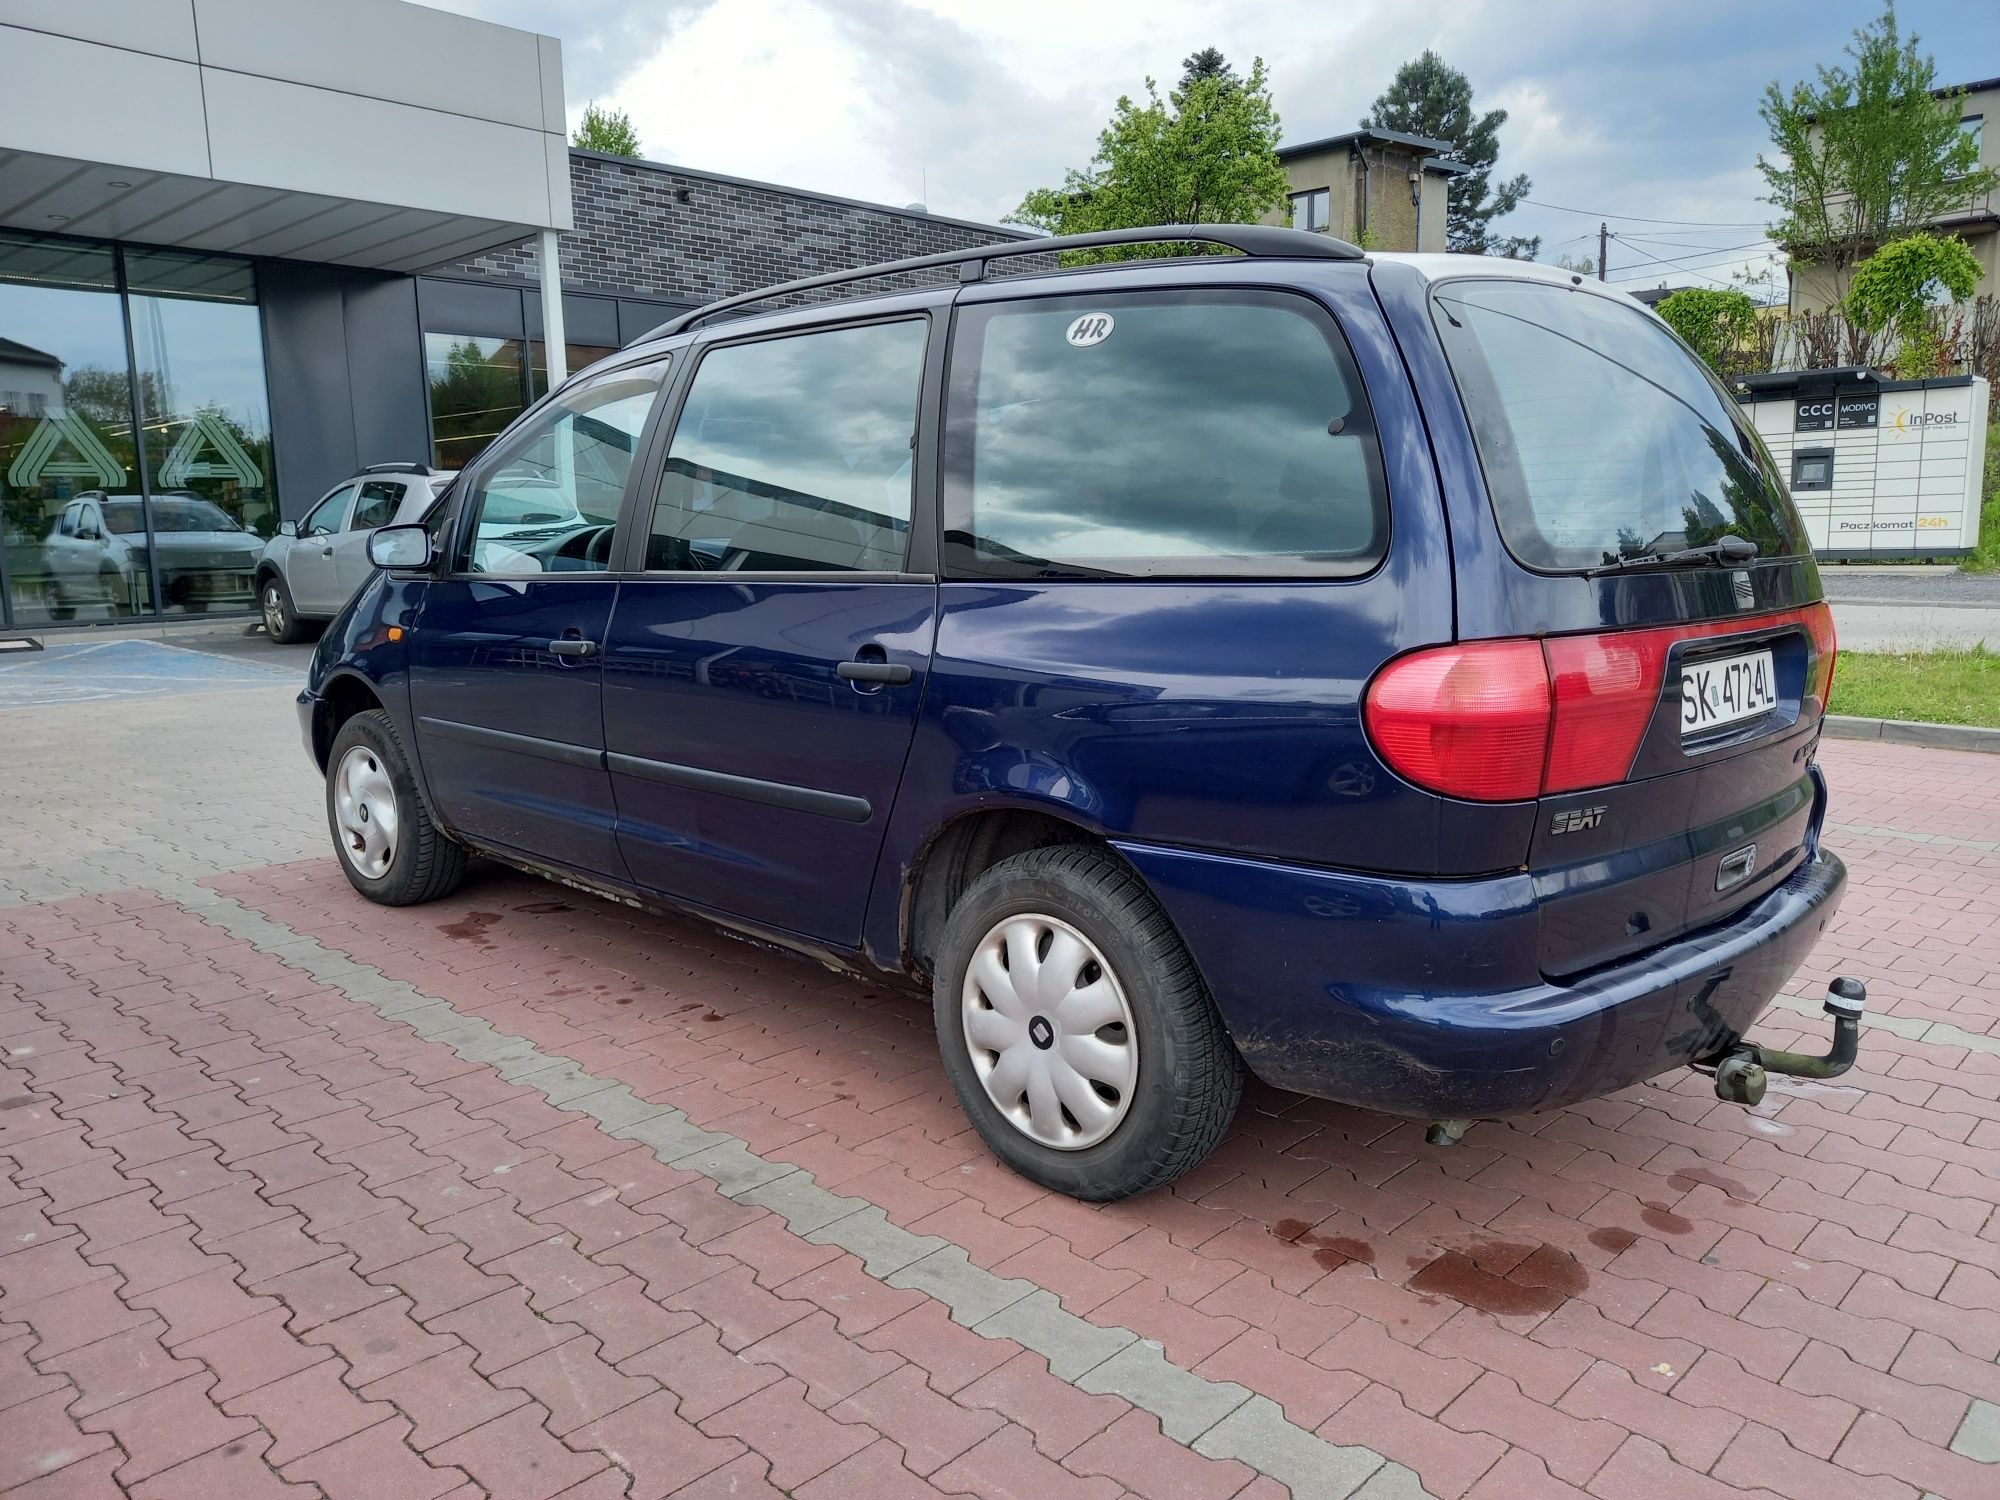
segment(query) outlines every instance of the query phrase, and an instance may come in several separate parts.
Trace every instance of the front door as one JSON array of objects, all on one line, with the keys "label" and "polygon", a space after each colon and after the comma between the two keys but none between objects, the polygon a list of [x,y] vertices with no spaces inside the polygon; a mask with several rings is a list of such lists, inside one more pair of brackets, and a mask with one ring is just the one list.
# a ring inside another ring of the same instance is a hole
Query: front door
[{"label": "front door", "polygon": [[843,946],[858,944],[867,893],[926,681],[934,624],[936,583],[907,571],[929,320],[918,315],[709,347],[695,371],[656,490],[640,576],[622,584],[605,658],[605,730],[623,857],[639,885],[746,922]]},{"label": "front door", "polygon": [[300,523],[297,535],[286,554],[284,569],[295,612],[313,617],[334,615],[345,601],[336,574],[335,545],[349,521],[357,487],[350,483],[330,492]]},{"label": "front door", "polygon": [[403,497],[403,486],[398,480],[371,480],[362,483],[351,516],[333,543],[335,583],[343,607],[366,582],[373,570],[367,554],[367,540],[373,529],[390,523]]},{"label": "front door", "polygon": [[622,879],[602,729],[602,653],[618,584],[609,569],[615,530],[638,442],[666,369],[665,360],[615,370],[565,390],[521,418],[479,461],[458,498],[449,571],[425,586],[419,619],[410,637],[411,704],[426,785],[449,826],[474,839],[580,872]]}]

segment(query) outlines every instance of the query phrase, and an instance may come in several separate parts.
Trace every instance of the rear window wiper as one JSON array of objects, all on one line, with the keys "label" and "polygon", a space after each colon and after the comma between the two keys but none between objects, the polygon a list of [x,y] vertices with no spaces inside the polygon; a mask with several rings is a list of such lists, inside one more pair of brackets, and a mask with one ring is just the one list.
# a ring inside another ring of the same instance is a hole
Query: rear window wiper
[{"label": "rear window wiper", "polygon": [[1613,559],[1608,557],[1603,565],[1586,571],[1584,577],[1596,577],[1624,571],[1704,566],[1733,567],[1753,561],[1759,554],[1756,544],[1739,536],[1727,535],[1710,544],[1664,553],[1641,552]]}]

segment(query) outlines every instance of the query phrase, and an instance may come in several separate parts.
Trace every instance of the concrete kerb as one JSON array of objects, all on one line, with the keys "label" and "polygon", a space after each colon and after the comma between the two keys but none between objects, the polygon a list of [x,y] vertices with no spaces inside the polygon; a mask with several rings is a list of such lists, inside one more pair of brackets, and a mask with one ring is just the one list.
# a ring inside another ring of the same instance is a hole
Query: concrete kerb
[{"label": "concrete kerb", "polygon": [[650,1104],[625,1085],[593,1075],[577,1061],[500,1030],[228,897],[190,881],[154,887],[196,916],[381,1014],[547,1098],[551,1106],[592,1119],[613,1136],[644,1144],[664,1162],[709,1178],[725,1196],[770,1210],[807,1241],[847,1250],[860,1260],[866,1273],[890,1286],[918,1290],[938,1300],[954,1320],[984,1337],[1012,1340],[1044,1357],[1056,1377],[1084,1392],[1116,1394],[1159,1419],[1163,1433],[1206,1456],[1236,1460],[1286,1485],[1302,1500],[1429,1500],[1416,1474],[1367,1448],[1332,1443],[1287,1420],[1280,1406],[1234,1382],[1212,1381],[1167,1360],[1161,1345],[1127,1328],[1094,1324],[1062,1308],[1058,1297],[1029,1281],[999,1277],[972,1263],[964,1247],[892,1224],[879,1206],[824,1190],[805,1169],[758,1157],[739,1137],[699,1127],[672,1106]]},{"label": "concrete kerb", "polygon": [[1884,741],[1958,750],[2000,754],[2000,729],[1992,728],[1828,714],[1825,720],[1825,734],[1834,738]]}]

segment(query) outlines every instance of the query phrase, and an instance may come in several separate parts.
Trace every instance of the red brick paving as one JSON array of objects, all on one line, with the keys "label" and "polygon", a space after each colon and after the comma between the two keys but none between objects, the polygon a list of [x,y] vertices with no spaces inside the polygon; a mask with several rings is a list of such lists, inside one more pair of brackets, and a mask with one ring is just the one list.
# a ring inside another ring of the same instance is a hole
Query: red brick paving
[{"label": "red brick paving", "polygon": [[[1459,1149],[1432,1151],[1411,1124],[1256,1088],[1225,1147],[1171,1192],[1100,1209],[1049,1196],[994,1167],[946,1094],[920,1003],[509,874],[480,874],[451,903],[403,912],[364,906],[325,861],[218,877],[217,889],[387,973],[881,1206],[893,1222],[964,1245],[974,1263],[1051,1287],[1073,1313],[1161,1340],[1171,1359],[1271,1397],[1296,1424],[1410,1465],[1438,1497],[1757,1493],[1992,1500],[2000,1472],[1947,1449],[1972,1397],[2000,1399],[2000,1056],[1871,1029],[1859,1068],[1832,1087],[1784,1087],[1755,1115],[1719,1103],[1691,1076],[1529,1120],[1479,1126]],[[1120,1398],[1079,1393],[1014,1344],[970,1334],[923,1294],[893,1289],[755,1210],[142,891],[0,912],[0,1490],[175,1495],[651,1495],[716,1493],[1267,1496],[1276,1490],[1241,1464],[1198,1458]],[[1879,1013],[2000,1037],[2000,857],[1962,842],[2000,838],[2000,762],[1896,746],[1829,744],[1835,820],[1961,842],[1829,833],[1855,875],[1843,915],[1794,989],[1810,996],[1836,971],[1865,977]],[[1819,1023],[1777,1010],[1759,1034],[1819,1046]]]}]

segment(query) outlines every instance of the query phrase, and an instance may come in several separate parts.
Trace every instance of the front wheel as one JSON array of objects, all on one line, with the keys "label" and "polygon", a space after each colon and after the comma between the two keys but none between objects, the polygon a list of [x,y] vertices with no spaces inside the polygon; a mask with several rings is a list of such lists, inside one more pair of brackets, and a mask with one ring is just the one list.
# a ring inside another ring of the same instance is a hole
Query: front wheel
[{"label": "front wheel", "polygon": [[357,891],[376,903],[394,906],[418,904],[446,896],[462,881],[467,858],[463,848],[447,839],[428,816],[392,720],[380,709],[355,714],[340,727],[327,761],[327,815],[344,874]]},{"label": "front wheel", "polygon": [[1188,952],[1155,898],[1126,866],[1094,846],[1069,845],[1033,850],[1002,861],[975,878],[953,910],[939,951],[934,989],[934,1020],[947,1072],[965,1112],[993,1152],[1021,1175],[1056,1191],[1093,1202],[1119,1199],[1168,1183],[1198,1163],[1218,1143],[1233,1117],[1242,1087],[1242,1064]]}]

